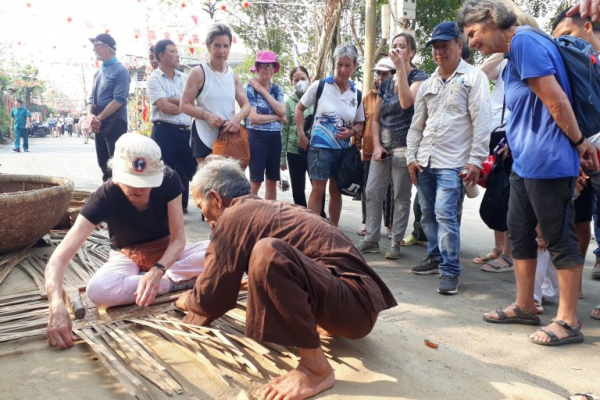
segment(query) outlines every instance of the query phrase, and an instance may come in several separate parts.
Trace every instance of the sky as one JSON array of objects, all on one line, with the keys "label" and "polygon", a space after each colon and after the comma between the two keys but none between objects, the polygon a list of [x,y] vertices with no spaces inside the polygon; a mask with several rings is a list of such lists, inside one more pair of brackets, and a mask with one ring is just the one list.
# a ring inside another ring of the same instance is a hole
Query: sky
[{"label": "sky", "polygon": [[[135,56],[140,57],[137,62],[143,65],[149,43],[148,30],[153,30],[156,36],[153,42],[163,38],[166,31],[180,47],[180,52],[190,47],[188,43],[196,35],[201,43],[205,39],[206,29],[212,22],[207,13],[200,8],[207,0],[172,0],[170,6],[167,1],[151,0],[0,0],[0,48],[2,61],[15,60],[22,64],[31,64],[40,68],[39,77],[53,84],[68,96],[77,99],[84,99],[84,80],[86,91],[90,90],[93,75],[97,69],[92,46],[88,39],[106,31],[114,37],[117,43],[117,57],[123,62],[128,62],[133,65]],[[203,44],[195,44],[194,58],[205,59],[205,50]],[[230,17],[227,13],[218,11],[216,20]],[[179,34],[183,34],[183,40],[179,42]]]}]

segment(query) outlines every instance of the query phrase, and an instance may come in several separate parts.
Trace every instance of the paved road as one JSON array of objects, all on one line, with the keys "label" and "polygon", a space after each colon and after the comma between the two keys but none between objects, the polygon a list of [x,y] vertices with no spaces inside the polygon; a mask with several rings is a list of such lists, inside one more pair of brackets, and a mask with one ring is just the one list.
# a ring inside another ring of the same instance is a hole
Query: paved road
[{"label": "paved road", "polygon": [[[497,326],[484,323],[481,318],[482,312],[509,304],[514,299],[514,274],[487,274],[480,271],[470,260],[479,253],[485,252],[492,247],[492,235],[478,218],[479,199],[466,199],[461,233],[463,274],[460,294],[452,297],[436,294],[437,278],[432,276],[415,276],[409,268],[425,256],[425,248],[419,245],[403,249],[403,257],[398,261],[388,261],[382,257],[389,244],[381,242],[382,254],[367,255],[366,259],[388,283],[400,306],[381,315],[387,328],[392,324],[400,337],[410,336],[429,338],[442,344],[450,350],[448,357],[457,359],[448,361],[456,379],[477,380],[479,367],[488,389],[471,393],[460,392],[461,398],[505,398],[560,398],[577,391],[592,391],[600,395],[600,322],[587,317],[593,306],[600,302],[600,283],[589,279],[593,258],[588,255],[583,286],[586,298],[580,301],[580,317],[584,323],[585,344],[553,349],[529,344],[526,335],[534,330],[524,326]],[[30,143],[30,153],[14,153],[9,145],[0,145],[0,173],[44,174],[67,177],[73,180],[77,189],[92,190],[101,183],[101,174],[96,162],[93,142],[85,146],[80,138],[33,138]],[[358,240],[355,232],[360,224],[360,203],[345,198],[340,226],[351,239]],[[413,363],[411,368],[423,369],[433,388],[439,383],[452,385],[452,381],[436,382],[435,369],[426,368],[428,360],[418,356],[418,351],[408,348],[402,355]],[[200,212],[190,206],[190,213],[186,215],[186,228],[189,238],[208,238],[208,229],[200,221]],[[547,324],[556,311],[556,306],[547,306],[541,321]],[[526,391],[530,396],[510,395],[522,383],[529,385]],[[280,193],[280,199],[291,201],[291,192]],[[422,394],[414,398],[441,398]],[[470,365],[455,365],[459,360]],[[383,397],[397,397],[391,393]]]}]

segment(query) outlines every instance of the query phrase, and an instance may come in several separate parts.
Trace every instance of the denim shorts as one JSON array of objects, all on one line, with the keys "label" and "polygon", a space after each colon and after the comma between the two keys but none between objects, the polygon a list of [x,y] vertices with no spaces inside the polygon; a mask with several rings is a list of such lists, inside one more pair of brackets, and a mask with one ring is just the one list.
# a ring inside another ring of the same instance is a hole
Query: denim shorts
[{"label": "denim shorts", "polygon": [[334,149],[326,148],[310,147],[308,154],[308,171],[310,179],[315,180],[320,180],[324,181],[334,177],[335,171],[342,154],[342,149]]},{"label": "denim shorts", "polygon": [[280,161],[282,145],[280,131],[264,131],[252,129],[247,129],[249,135],[250,157],[249,167],[250,173],[250,181],[255,182],[263,182],[266,176],[267,180],[280,181]]}]

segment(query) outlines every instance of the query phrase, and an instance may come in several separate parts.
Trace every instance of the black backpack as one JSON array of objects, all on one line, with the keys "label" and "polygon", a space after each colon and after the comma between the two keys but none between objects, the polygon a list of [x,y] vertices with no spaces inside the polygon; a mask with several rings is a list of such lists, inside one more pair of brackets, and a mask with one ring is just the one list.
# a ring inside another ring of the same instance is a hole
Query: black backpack
[{"label": "black backpack", "polygon": [[[335,180],[338,190],[344,195],[354,197],[363,192],[364,178],[364,166],[362,161],[360,152],[356,144],[357,139],[355,136],[355,143],[348,148],[342,150],[342,155],[335,171]],[[362,92],[357,89],[357,107],[360,106],[362,99]]]},{"label": "black backpack", "polygon": [[570,35],[564,35],[554,39],[540,29],[527,26],[523,28],[537,33],[554,43],[557,47],[565,65],[570,85],[572,98],[571,104],[581,132],[587,138],[600,132],[600,62],[591,44],[584,40]]}]

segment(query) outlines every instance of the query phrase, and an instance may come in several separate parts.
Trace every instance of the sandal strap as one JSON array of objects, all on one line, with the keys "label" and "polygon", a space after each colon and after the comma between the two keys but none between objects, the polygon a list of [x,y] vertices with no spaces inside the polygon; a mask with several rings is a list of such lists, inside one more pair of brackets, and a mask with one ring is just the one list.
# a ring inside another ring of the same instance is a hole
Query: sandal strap
[{"label": "sandal strap", "polygon": [[498,320],[503,320],[507,319],[507,316],[505,312],[501,309],[496,309],[495,311],[498,316]]},{"label": "sandal strap", "polygon": [[559,325],[568,333],[569,337],[577,336],[581,335],[580,331],[581,327],[581,321],[578,321],[577,325],[576,327],[572,327],[562,320],[556,320],[552,322],[554,322]]},{"label": "sandal strap", "polygon": [[543,328],[539,328],[538,330],[544,333],[550,338],[550,342],[556,342],[560,340],[556,334],[548,330],[544,329],[546,327],[541,327]]},{"label": "sandal strap", "polygon": [[513,310],[518,317],[528,319],[534,319],[535,317],[535,312],[534,310],[530,311],[524,311],[517,306],[515,305],[513,309]]},{"label": "sandal strap", "polygon": [[499,257],[500,258],[501,258],[508,263],[510,267],[513,267],[513,260],[512,258],[501,254]]}]

